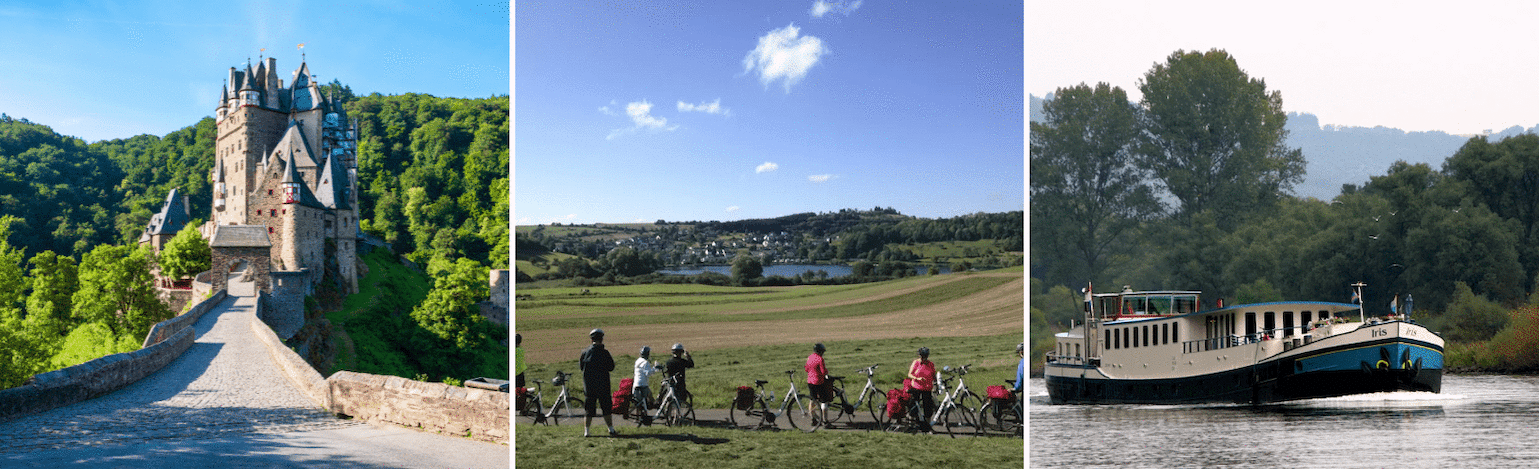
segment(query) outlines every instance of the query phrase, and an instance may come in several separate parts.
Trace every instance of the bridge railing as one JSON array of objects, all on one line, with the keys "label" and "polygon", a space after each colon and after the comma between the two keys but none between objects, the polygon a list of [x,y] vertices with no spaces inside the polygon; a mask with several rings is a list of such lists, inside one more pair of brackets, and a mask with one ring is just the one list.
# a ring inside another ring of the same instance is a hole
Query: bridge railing
[{"label": "bridge railing", "polygon": [[104,395],[125,387],[156,372],[177,358],[195,343],[195,330],[190,326],[205,312],[224,297],[222,290],[187,313],[153,325],[141,350],[108,355],[77,365],[34,376],[21,386],[0,390],[0,421],[42,412]]}]

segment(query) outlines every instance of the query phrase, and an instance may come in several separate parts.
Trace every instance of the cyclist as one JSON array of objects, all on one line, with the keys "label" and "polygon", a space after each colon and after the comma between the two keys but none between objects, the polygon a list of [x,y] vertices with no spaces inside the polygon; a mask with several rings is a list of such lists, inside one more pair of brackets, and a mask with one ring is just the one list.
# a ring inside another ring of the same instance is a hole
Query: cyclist
[{"label": "cyclist", "polygon": [[650,360],[650,355],[651,349],[648,345],[641,348],[639,357],[634,364],[634,371],[633,392],[638,400],[645,406],[650,409],[652,406],[650,389],[649,388],[649,377],[656,371],[656,367]]},{"label": "cyclist", "polygon": [[926,432],[933,433],[933,429],[929,424],[930,415],[934,412],[935,405],[932,394],[934,390],[936,372],[934,363],[928,360],[930,350],[926,347],[920,347],[917,352],[918,357],[911,365],[908,373],[909,385],[909,392],[912,398],[921,403],[923,414],[919,419],[919,423]]},{"label": "cyclist", "polygon": [[515,339],[515,367],[516,371],[515,382],[515,387],[525,387],[525,373],[527,366],[525,359],[524,351],[521,346],[521,334],[516,334]]},{"label": "cyclist", "polygon": [[1024,342],[1017,345],[1017,354],[1020,359],[1016,376],[1014,392],[1019,393],[1021,392],[1024,381],[1024,377],[1026,364],[1024,357]]},{"label": "cyclist", "polygon": [[820,407],[821,416],[817,421],[823,425],[827,426],[827,411],[828,403],[832,401],[833,397],[832,383],[828,381],[828,372],[823,356],[826,349],[823,343],[816,343],[813,348],[813,353],[808,356],[805,366],[809,391]]},{"label": "cyclist", "polygon": [[672,346],[671,351],[673,356],[666,362],[664,371],[666,376],[675,380],[675,388],[680,399],[686,399],[690,394],[687,389],[685,379],[685,370],[695,366],[692,356],[685,349],[681,343],[676,343]]},{"label": "cyclist", "polygon": [[584,437],[588,437],[592,420],[598,409],[602,409],[603,418],[611,436],[618,435],[613,424],[609,399],[611,395],[610,373],[614,368],[613,357],[603,346],[604,332],[600,329],[594,329],[589,333],[593,344],[581,353],[579,365],[583,373],[585,399],[584,397],[585,419]]}]

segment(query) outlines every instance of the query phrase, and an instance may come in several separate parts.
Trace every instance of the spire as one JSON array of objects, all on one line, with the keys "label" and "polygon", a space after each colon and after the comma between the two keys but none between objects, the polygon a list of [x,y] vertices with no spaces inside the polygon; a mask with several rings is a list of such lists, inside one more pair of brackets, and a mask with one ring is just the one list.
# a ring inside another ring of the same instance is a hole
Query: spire
[{"label": "spire", "polygon": [[284,178],[280,181],[280,185],[283,189],[284,197],[284,204],[300,203],[301,199],[300,189],[301,183],[301,179],[298,173],[296,164],[291,160],[286,165]]}]

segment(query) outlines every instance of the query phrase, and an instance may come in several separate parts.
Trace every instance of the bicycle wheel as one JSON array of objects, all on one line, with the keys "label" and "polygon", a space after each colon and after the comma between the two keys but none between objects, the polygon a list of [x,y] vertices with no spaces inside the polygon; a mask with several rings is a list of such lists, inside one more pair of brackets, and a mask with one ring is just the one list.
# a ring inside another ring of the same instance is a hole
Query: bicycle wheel
[{"label": "bicycle wheel", "polygon": [[881,425],[882,421],[881,417],[884,412],[885,404],[878,404],[878,395],[870,395],[866,401],[866,407],[873,421],[872,429],[879,429]]},{"label": "bicycle wheel", "polygon": [[682,425],[694,425],[696,419],[692,395],[691,395],[679,401],[680,407],[679,420]]},{"label": "bicycle wheel", "polygon": [[976,428],[975,433],[979,435],[986,435],[990,429],[990,425],[998,425],[998,420],[994,418],[995,407],[992,401],[983,405],[979,410],[977,416],[978,422]]},{"label": "bicycle wheel", "polygon": [[553,426],[559,426],[559,421],[562,416],[560,415],[561,411],[565,406],[565,402],[558,399],[552,406],[546,414],[546,421]]},{"label": "bicycle wheel", "polygon": [[794,421],[793,414],[800,412],[801,404],[788,399],[783,405],[778,413],[779,416],[784,418],[785,422],[793,429],[799,429]]},{"label": "bicycle wheel", "polygon": [[683,422],[683,407],[679,405],[679,400],[668,400],[668,403],[663,404],[663,423],[667,426],[680,426]]},{"label": "bicycle wheel", "polygon": [[954,421],[959,413],[959,409],[953,404],[943,404],[936,412],[933,418],[934,421],[940,423],[943,427],[948,435],[955,439],[952,429],[954,425],[960,427],[960,423]]}]

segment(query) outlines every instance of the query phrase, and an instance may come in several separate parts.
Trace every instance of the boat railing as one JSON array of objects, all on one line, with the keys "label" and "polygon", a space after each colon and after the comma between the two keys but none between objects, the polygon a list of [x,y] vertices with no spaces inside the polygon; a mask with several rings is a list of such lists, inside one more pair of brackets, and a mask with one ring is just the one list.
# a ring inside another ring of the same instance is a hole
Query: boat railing
[{"label": "boat railing", "polygon": [[1045,355],[1045,359],[1047,363],[1074,365],[1081,365],[1085,364],[1084,357],[1069,355],[1062,355],[1050,352]]}]

